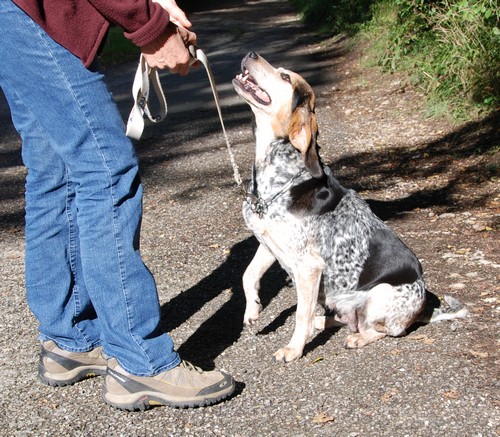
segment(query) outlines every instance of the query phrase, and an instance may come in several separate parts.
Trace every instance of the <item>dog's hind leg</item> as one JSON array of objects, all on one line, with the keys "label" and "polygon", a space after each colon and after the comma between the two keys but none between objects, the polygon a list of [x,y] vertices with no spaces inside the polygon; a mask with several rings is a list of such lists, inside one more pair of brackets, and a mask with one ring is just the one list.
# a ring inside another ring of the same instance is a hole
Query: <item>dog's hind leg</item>
[{"label": "dog's hind leg", "polygon": [[260,280],[264,274],[272,265],[276,259],[266,247],[260,244],[254,257],[245,271],[243,277],[243,285],[246,301],[246,307],[244,317],[244,324],[248,326],[255,324],[258,318],[262,307],[259,296]]},{"label": "dog's hind leg", "polygon": [[425,288],[422,280],[418,280],[412,283],[395,286],[385,283],[380,284],[369,290],[365,304],[361,307],[356,308],[356,313],[358,317],[358,332],[351,334],[346,338],[345,347],[350,348],[360,348],[386,336],[396,337],[403,335],[407,329],[418,317],[425,302]]},{"label": "dog's hind leg", "polygon": [[320,283],[324,267],[324,260],[318,255],[313,252],[308,254],[299,260],[298,264],[294,270],[295,283],[297,292],[297,305],[295,329],[292,338],[287,346],[278,350],[274,355],[276,361],[283,361],[288,362],[300,358],[302,355],[304,347],[309,338],[313,335],[315,326],[315,312]]}]

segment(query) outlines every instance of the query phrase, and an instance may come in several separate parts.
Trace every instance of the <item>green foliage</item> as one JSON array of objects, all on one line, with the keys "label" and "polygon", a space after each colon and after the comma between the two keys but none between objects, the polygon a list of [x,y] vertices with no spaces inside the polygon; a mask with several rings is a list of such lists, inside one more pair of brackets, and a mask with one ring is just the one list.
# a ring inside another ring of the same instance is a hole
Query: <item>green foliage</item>
[{"label": "green foliage", "polygon": [[[445,0],[432,2],[424,0],[386,0],[378,5],[385,4],[385,9],[392,9],[392,24],[378,45],[378,62],[387,70],[393,71],[400,69],[410,72],[415,83],[428,95],[431,106],[430,112],[449,112],[456,118],[463,118],[475,108],[491,109],[499,104],[500,88],[500,52],[499,11],[494,0]],[[381,29],[383,24],[373,20],[367,33],[378,33]]]},{"label": "green foliage", "polygon": [[123,31],[121,28],[113,26],[109,31],[108,38],[105,44],[102,52],[100,56],[100,61],[104,66],[108,66],[139,59],[140,49],[134,45],[123,35]]},{"label": "green foliage", "polygon": [[[369,41],[378,63],[387,71],[403,70],[409,73],[415,85],[421,88],[429,98],[431,114],[449,113],[456,118],[466,118],[477,112],[495,109],[500,103],[500,11],[496,0],[379,0],[371,2],[363,2],[363,6],[369,8],[369,14],[365,10],[364,17],[369,17],[369,21],[363,20],[354,23],[348,18],[342,26],[335,25],[331,28],[335,33],[346,28],[358,30]],[[321,4],[324,9],[317,8],[315,19],[324,23],[316,22],[316,27],[329,26],[334,7],[349,9],[339,16],[348,17],[361,6],[361,2],[317,0],[309,2],[305,0],[290,0],[296,5],[301,3],[305,21],[314,15],[307,11]]]}]

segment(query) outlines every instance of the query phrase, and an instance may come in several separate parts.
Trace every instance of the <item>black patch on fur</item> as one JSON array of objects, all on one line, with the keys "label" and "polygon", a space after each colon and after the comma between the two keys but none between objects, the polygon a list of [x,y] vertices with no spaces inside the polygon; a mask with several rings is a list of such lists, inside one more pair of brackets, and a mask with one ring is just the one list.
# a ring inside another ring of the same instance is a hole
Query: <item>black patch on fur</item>
[{"label": "black patch on fur", "polygon": [[345,194],[347,190],[341,186],[339,182],[333,175],[331,171],[328,167],[323,167],[324,177],[317,179],[313,178],[303,182],[291,188],[291,196],[292,200],[290,209],[297,212],[306,211],[310,214],[315,215],[321,215],[334,210]]},{"label": "black patch on fur", "polygon": [[299,106],[301,106],[305,103],[307,96],[300,90],[296,88],[293,90],[292,103],[292,107],[291,105],[292,113],[296,110]]},{"label": "black patch on fur", "polygon": [[299,82],[294,89],[292,99],[291,105],[292,113],[299,107],[304,106],[309,103],[310,99],[311,99],[311,95],[308,89]]},{"label": "black patch on fur", "polygon": [[394,286],[415,282],[422,274],[422,269],[419,261],[410,249],[392,232],[388,229],[380,228],[374,230],[370,237],[369,246],[369,255],[364,265],[358,281],[357,290],[368,290],[382,283],[387,283]]}]

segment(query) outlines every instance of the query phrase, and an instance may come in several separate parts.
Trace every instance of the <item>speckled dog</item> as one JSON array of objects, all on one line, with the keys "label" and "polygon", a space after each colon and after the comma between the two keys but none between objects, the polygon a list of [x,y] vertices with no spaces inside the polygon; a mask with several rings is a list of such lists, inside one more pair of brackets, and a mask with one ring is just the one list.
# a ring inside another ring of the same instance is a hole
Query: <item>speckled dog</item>
[{"label": "speckled dog", "polygon": [[[253,51],[242,60],[242,72],[232,81],[236,90],[250,105],[255,117],[256,154],[251,185],[243,209],[244,220],[261,244],[243,276],[246,304],[244,324],[255,324],[262,307],[258,296],[261,277],[277,259],[292,279],[297,291],[296,327],[289,344],[274,354],[276,360],[288,362],[301,357],[305,345],[316,329],[347,324],[352,333],[346,339],[346,348],[359,348],[386,336],[401,336],[413,322],[426,315],[429,322],[465,316],[466,311],[455,299],[449,298],[450,309],[431,308],[426,313],[426,292],[420,263],[414,254],[370,209],[354,192],[341,186],[328,167],[323,165],[318,154],[314,92],[304,79],[296,73],[280,68],[276,69]],[[315,316],[316,303],[324,304],[334,316]]]}]

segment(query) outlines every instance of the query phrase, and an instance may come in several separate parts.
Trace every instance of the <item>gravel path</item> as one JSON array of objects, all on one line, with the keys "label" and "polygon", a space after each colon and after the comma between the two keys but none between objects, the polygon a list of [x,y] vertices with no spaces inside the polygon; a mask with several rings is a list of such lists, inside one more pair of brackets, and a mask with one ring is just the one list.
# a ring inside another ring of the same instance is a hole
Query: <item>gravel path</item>
[{"label": "gravel path", "polygon": [[[101,402],[101,380],[97,378],[64,388],[45,387],[37,381],[37,325],[26,304],[24,295],[23,190],[24,170],[20,162],[20,143],[12,127],[5,102],[0,98],[0,358],[0,435],[11,436],[371,436],[500,436],[498,365],[498,235],[496,231],[499,207],[498,180],[494,173],[498,160],[498,116],[462,127],[423,118],[422,97],[401,77],[386,77],[367,67],[361,51],[348,52],[349,40],[318,41],[301,26],[285,0],[221,1],[221,9],[194,12],[191,16],[201,46],[209,56],[219,87],[228,131],[243,178],[248,181],[253,154],[250,110],[232,89],[231,82],[246,51],[255,50],[271,62],[300,72],[315,88],[323,158],[346,185],[356,188],[416,251],[423,263],[429,288],[437,294],[452,293],[471,307],[471,315],[465,320],[419,327],[405,337],[381,340],[358,351],[342,348],[347,329],[321,333],[310,342],[302,359],[286,365],[272,363],[272,353],[288,341],[294,325],[295,294],[283,272],[276,266],[263,278],[263,313],[254,333],[242,329],[244,305],[241,277],[257,246],[245,226],[240,213],[242,197],[232,178],[232,171],[204,71],[198,70],[183,78],[161,74],[171,113],[163,124],[148,127],[138,146],[145,188],[145,211],[141,245],[144,258],[157,279],[165,325],[183,357],[204,368],[219,367],[232,372],[238,383],[236,396],[221,405],[185,411],[159,407],[145,412],[130,413],[114,410]],[[124,115],[128,114],[134,63],[108,69],[110,85]]]}]

